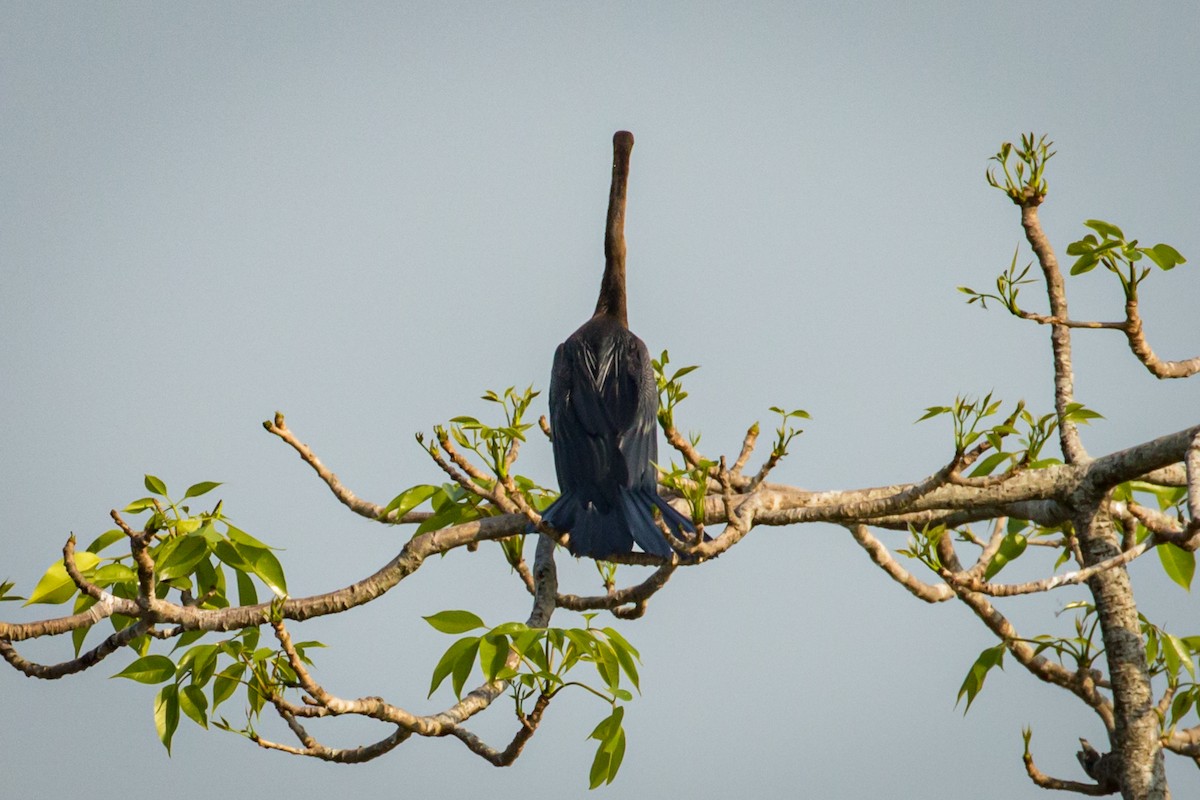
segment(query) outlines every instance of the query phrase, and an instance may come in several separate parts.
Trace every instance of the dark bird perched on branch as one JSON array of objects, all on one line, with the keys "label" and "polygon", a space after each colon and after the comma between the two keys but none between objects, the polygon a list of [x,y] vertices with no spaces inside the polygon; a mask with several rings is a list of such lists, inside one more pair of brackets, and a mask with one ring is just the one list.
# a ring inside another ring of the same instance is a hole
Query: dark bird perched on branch
[{"label": "dark bird perched on branch", "polygon": [[549,394],[554,458],[561,496],[542,514],[543,521],[558,530],[570,532],[568,546],[573,555],[599,558],[630,552],[635,541],[645,552],[668,558],[674,552],[657,525],[653,511],[656,507],[675,536],[682,538],[681,530],[694,533],[694,526],[658,495],[656,473],[658,392],[649,353],[643,341],[629,330],[627,320],[624,221],[632,133],[620,130],[613,137],[614,159],[605,238],[606,264],[594,315],[555,350]]}]

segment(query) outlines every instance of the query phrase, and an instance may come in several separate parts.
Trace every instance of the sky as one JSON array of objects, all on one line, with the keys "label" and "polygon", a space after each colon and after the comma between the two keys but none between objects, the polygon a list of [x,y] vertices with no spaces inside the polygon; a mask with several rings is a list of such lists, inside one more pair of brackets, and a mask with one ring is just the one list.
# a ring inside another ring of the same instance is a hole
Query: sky
[{"label": "sky", "polygon": [[[73,531],[83,542],[111,527],[107,512],[143,495],[143,474],[156,474],[175,492],[210,479],[238,526],[277,547],[294,597],[330,590],[367,576],[393,556],[410,534],[350,515],[288,448],[260,428],[275,410],[358,495],[384,504],[405,487],[442,479],[412,437],[458,414],[485,415],[484,390],[546,385],[554,347],[591,314],[599,281],[613,131],[634,131],[627,228],[631,328],[676,364],[699,364],[677,418],[709,454],[735,453],[749,423],[772,424],[769,406],[806,409],[813,416],[774,479],[812,489],[850,489],[919,479],[941,468],[953,450],[948,424],[914,423],[926,407],[989,392],[1046,412],[1052,405],[1047,331],[965,303],[957,285],[988,289],[1014,257],[1028,262],[1016,208],[983,180],[988,157],[1023,132],[1047,133],[1056,144],[1042,220],[1060,256],[1090,217],[1112,221],[1144,243],[1169,242],[1193,261],[1147,282],[1142,306],[1152,344],[1163,358],[1194,357],[1200,126],[1200,15],[1185,4],[604,3],[94,4],[0,2],[0,574],[26,595]],[[642,693],[627,709],[628,755],[609,796],[920,797],[1039,797],[1021,768],[1021,728],[1029,724],[1040,768],[1076,780],[1076,738],[1104,741],[1100,723],[1077,702],[1006,662],[965,716],[954,698],[970,664],[994,640],[963,606],[922,604],[890,581],[838,527],[759,529],[719,560],[677,574],[640,621],[616,625],[642,651]],[[498,772],[451,739],[415,741],[372,763],[351,768],[264,752],[242,738],[182,722],[169,758],[154,736],[151,688],[110,678],[127,662],[117,655],[86,674],[49,683],[0,670],[0,743],[9,797],[49,797],[80,789],[101,800],[168,786],[182,800],[233,794],[481,793],[494,798],[584,796],[593,748],[586,738],[607,709],[581,692],[560,698],[517,764]],[[420,619],[445,608],[470,608],[492,624],[526,617],[528,597],[491,546],[433,561],[378,601],[347,615],[297,625],[293,635],[324,640],[315,676],[342,697],[378,695],[421,714],[449,705],[446,693],[425,699],[430,672],[449,640]],[[1105,415],[1084,432],[1094,456],[1196,424],[1197,383],[1155,381],[1107,331],[1076,336],[1077,399]],[[1140,610],[1180,635],[1195,634],[1196,598],[1167,581],[1153,555],[1132,566]],[[1067,634],[1078,589],[1002,604],[1022,632]],[[1073,317],[1119,318],[1119,287],[1099,270],[1067,281]],[[341,719],[317,732],[331,745],[354,746],[386,732]],[[544,484],[554,483],[549,445],[531,440],[517,466]],[[591,566],[559,556],[563,589],[588,594],[598,587]],[[516,729],[501,701],[477,725],[498,746]],[[1172,757],[1167,770],[1178,797],[1200,792],[1196,768]],[[70,642],[35,642],[21,651],[43,662],[69,658]],[[4,603],[4,620],[38,620],[56,608]],[[1045,575],[1051,564],[1021,562],[1022,576]]]}]

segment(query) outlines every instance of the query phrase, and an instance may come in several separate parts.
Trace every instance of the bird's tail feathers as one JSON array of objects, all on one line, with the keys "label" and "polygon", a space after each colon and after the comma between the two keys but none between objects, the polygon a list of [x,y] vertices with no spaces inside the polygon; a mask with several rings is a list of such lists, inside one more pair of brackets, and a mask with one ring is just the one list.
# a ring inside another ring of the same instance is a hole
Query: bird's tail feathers
[{"label": "bird's tail feathers", "polygon": [[616,505],[605,513],[591,504],[583,504],[573,492],[564,492],[542,515],[543,522],[558,530],[569,532],[568,548],[573,555],[602,559],[617,554],[630,552],[635,541],[644,552],[669,559],[674,552],[659,528],[651,508],[658,508],[666,525],[677,538],[686,538],[684,532],[695,534],[695,528],[691,520],[681,514],[653,490],[636,489],[622,492]]},{"label": "bird's tail feathers", "polygon": [[617,553],[629,552],[632,548],[629,525],[620,507],[604,513],[591,504],[583,505],[577,496],[570,492],[564,492],[542,515],[543,522],[558,530],[569,532],[568,548],[572,555],[602,559]]}]

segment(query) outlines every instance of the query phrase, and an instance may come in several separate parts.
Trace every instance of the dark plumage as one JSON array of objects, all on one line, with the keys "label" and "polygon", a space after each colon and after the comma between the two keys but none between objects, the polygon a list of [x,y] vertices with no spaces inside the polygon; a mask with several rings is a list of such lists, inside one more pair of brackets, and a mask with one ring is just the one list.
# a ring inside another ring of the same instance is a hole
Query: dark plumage
[{"label": "dark plumage", "polygon": [[568,547],[574,555],[599,558],[631,551],[635,541],[645,552],[669,558],[673,551],[656,524],[652,508],[657,507],[673,533],[694,532],[694,526],[658,495],[656,475],[658,394],[649,353],[644,343],[628,329],[625,290],[624,209],[632,134],[622,131],[614,135],[614,161],[605,244],[606,266],[594,315],[557,348],[552,369],[549,397],[556,471],[561,495],[541,516],[551,527],[570,533]]}]

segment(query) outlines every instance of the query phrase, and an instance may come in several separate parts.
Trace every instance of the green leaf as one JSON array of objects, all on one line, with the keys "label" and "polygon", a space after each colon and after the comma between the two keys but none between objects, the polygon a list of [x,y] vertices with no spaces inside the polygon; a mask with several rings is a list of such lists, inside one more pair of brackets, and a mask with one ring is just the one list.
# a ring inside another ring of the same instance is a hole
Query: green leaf
[{"label": "green leaf", "polygon": [[240,679],[246,668],[245,664],[240,661],[227,667],[218,673],[213,683],[213,709],[233,695],[240,683]]},{"label": "green leaf", "polygon": [[604,628],[604,633],[607,635],[621,667],[634,687],[640,692],[639,675],[636,662],[639,658],[637,652],[618,632],[611,628]]},{"label": "green leaf", "polygon": [[[88,625],[83,627],[77,628],[71,632],[74,649],[74,654],[77,659],[82,648],[83,643],[87,635],[94,626]],[[96,602],[94,598],[81,594],[77,597],[74,607],[74,613],[78,614],[91,608]],[[4,589],[1,585],[0,589]]]},{"label": "green leaf", "polygon": [[135,571],[130,566],[120,563],[108,563],[92,572],[92,579],[97,585],[106,586],[116,583],[122,583],[135,584],[137,579]]},{"label": "green leaf", "polygon": [[478,656],[480,666],[486,681],[495,680],[497,675],[504,669],[509,652],[508,637],[502,634],[489,633],[479,638]]},{"label": "green leaf", "polygon": [[145,656],[134,661],[123,670],[112,677],[122,677],[146,684],[157,684],[174,678],[176,674],[176,667],[169,657],[155,654]]},{"label": "green leaf", "polygon": [[620,675],[620,669],[619,660],[615,651],[609,641],[594,637],[594,643],[596,658],[596,669],[602,679],[610,690],[615,690],[619,687]]},{"label": "green leaf", "polygon": [[608,740],[615,734],[615,730],[621,726],[623,719],[624,707],[616,706],[610,715],[598,723],[588,738],[604,741]]},{"label": "green leaf", "polygon": [[994,452],[982,460],[970,474],[969,477],[977,477],[989,475],[994,471],[996,467],[1010,458],[1010,454],[1003,452]]},{"label": "green leaf", "polygon": [[1194,690],[1191,691],[1181,692],[1177,694],[1171,706],[1170,716],[1168,721],[1170,726],[1174,726],[1186,714],[1189,712],[1195,703],[1196,697]]},{"label": "green leaf", "polygon": [[188,488],[184,495],[184,499],[200,496],[223,484],[219,482],[205,481],[193,485]]},{"label": "green leaf", "polygon": [[1075,261],[1070,270],[1070,274],[1074,276],[1088,272],[1095,268],[1099,261],[1094,253],[1089,252],[1081,256]]},{"label": "green leaf", "polygon": [[430,616],[423,617],[430,625],[440,632],[448,634],[456,634],[479,628],[486,627],[483,621],[476,615],[471,612],[463,610],[446,610]]},{"label": "green leaf", "polygon": [[1087,424],[1093,419],[1103,419],[1103,415],[1097,412],[1087,408],[1080,403],[1068,403],[1065,408],[1065,418],[1070,421],[1076,422],[1082,424]]},{"label": "green leaf", "polygon": [[[68,601],[74,596],[77,589],[67,572],[63,561],[60,560],[47,569],[24,604],[26,606],[33,604],[60,604]],[[77,568],[84,574],[93,569],[101,559],[94,553],[84,551],[75,553],[74,557]]]},{"label": "green leaf", "polygon": [[1020,556],[1027,547],[1027,538],[1019,532],[1005,534],[997,552],[989,564],[983,578],[990,581],[1006,565]]},{"label": "green leaf", "polygon": [[161,579],[167,580],[191,574],[199,562],[206,557],[209,551],[209,545],[204,537],[196,535],[188,535],[177,538],[178,543],[156,566],[156,571]]},{"label": "green leaf", "polygon": [[252,561],[253,571],[278,597],[287,597],[286,581],[281,563],[269,549],[257,549],[249,550],[243,546],[238,549]]},{"label": "green leaf", "polygon": [[141,498],[130,503],[124,508],[124,513],[136,513],[153,508],[156,501],[152,498]]},{"label": "green leaf", "polygon": [[1163,270],[1169,270],[1179,264],[1186,263],[1186,259],[1174,248],[1169,245],[1163,243],[1159,243],[1150,248],[1141,250]]},{"label": "green leaf", "polygon": [[1194,553],[1180,548],[1171,543],[1164,543],[1156,548],[1165,573],[1174,581],[1186,590],[1190,591],[1190,585],[1194,576],[1196,564]]},{"label": "green leaf", "polygon": [[212,552],[223,562],[238,571],[252,573],[255,571],[253,566],[231,542],[222,540],[212,545]]},{"label": "green leaf", "polygon": [[935,406],[926,408],[926,413],[915,421],[920,422],[942,414],[950,413],[954,409],[944,406]]},{"label": "green leaf", "polygon": [[969,670],[959,691],[956,704],[966,695],[967,699],[964,715],[968,712],[971,704],[982,688],[987,674],[993,667],[999,666],[1003,670],[1003,659],[1006,647],[1002,643],[983,651]]},{"label": "green leaf", "polygon": [[197,724],[204,728],[208,728],[207,715],[207,699],[200,687],[195,685],[188,685],[183,687],[178,697],[180,709]]},{"label": "green leaf", "polygon": [[252,536],[244,531],[230,524],[226,523],[227,531],[229,540],[239,547],[246,546],[256,549],[261,549],[265,550],[270,549],[268,545]]},{"label": "green leaf", "polygon": [[1162,632],[1161,636],[1162,652],[1171,676],[1177,675],[1181,666],[1185,667],[1194,679],[1195,673],[1190,650],[1186,644],[1177,636]]},{"label": "green leaf", "polygon": [[625,750],[625,738],[622,724],[624,707],[616,706],[612,713],[598,724],[589,737],[600,741],[589,775],[589,788],[593,789],[604,783],[611,783],[619,769]]},{"label": "green leaf", "polygon": [[236,571],[236,576],[238,591],[238,598],[239,604],[245,606],[254,605],[258,603],[257,593],[252,580],[245,572],[240,571]]},{"label": "green leaf", "polygon": [[192,674],[191,683],[197,686],[203,686],[211,679],[215,669],[219,648],[217,644],[202,644],[189,649],[180,660],[176,670],[177,676],[182,677],[189,669]]},{"label": "green leaf", "polygon": [[178,687],[174,684],[169,684],[161,688],[155,698],[154,716],[156,729],[160,739],[169,754],[171,749],[171,741],[179,721],[179,710]]},{"label": "green leaf", "polygon": [[[465,661],[468,673],[478,651],[479,637],[465,637],[458,640],[449,647],[435,667],[428,696],[430,698],[445,678],[454,672],[456,681],[460,668],[460,663]],[[458,683],[459,689],[465,680],[465,674],[462,682]]]},{"label": "green leaf", "polygon": [[1120,228],[1110,223],[1100,220],[1093,219],[1084,221],[1084,225],[1094,230],[1106,239],[1114,239],[1123,241],[1125,237]]},{"label": "green leaf", "polygon": [[88,552],[99,553],[106,548],[117,541],[125,538],[124,532],[118,529],[114,529],[104,533],[99,536],[86,548]]},{"label": "green leaf", "polygon": [[394,511],[398,519],[427,500],[438,491],[438,487],[430,485],[418,485],[409,488],[399,494],[389,503],[384,512],[385,516]]},{"label": "green leaf", "polygon": [[145,489],[153,494],[164,497],[167,497],[167,489],[164,482],[155,476],[146,473],[144,480]]},{"label": "green leaf", "polygon": [[452,673],[452,688],[457,699],[461,699],[462,691],[474,665],[479,644],[479,640],[477,637],[472,646],[465,649],[453,666]]}]

